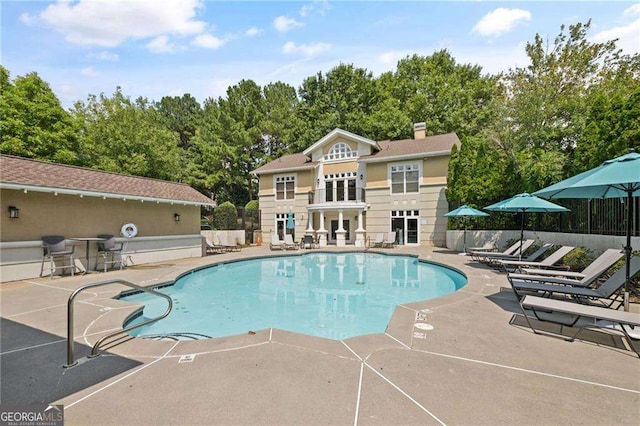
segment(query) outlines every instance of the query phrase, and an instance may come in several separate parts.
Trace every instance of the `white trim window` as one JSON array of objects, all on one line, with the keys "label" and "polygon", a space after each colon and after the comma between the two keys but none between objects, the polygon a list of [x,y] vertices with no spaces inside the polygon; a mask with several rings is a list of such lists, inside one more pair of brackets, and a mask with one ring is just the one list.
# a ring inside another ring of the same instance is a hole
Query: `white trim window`
[{"label": "white trim window", "polygon": [[390,165],[391,194],[415,193],[419,192],[419,188],[420,170],[419,163],[410,163],[408,164]]},{"label": "white trim window", "polygon": [[327,154],[326,153],[323,157],[324,160],[336,160],[352,158],[357,158],[357,151],[353,151],[349,145],[343,142],[340,142],[333,145]]},{"label": "white trim window", "polygon": [[275,186],[276,200],[293,200],[295,197],[295,176],[294,175],[290,176],[279,176],[275,177]]}]

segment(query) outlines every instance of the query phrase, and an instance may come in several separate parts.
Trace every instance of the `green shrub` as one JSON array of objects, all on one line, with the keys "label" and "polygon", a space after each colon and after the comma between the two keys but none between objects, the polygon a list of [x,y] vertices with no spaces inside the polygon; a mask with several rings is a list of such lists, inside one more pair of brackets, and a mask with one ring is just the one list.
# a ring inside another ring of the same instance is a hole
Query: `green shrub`
[{"label": "green shrub", "polygon": [[571,271],[581,271],[587,267],[595,258],[594,254],[592,250],[584,247],[578,247],[564,256],[562,263],[570,267]]},{"label": "green shrub", "polygon": [[258,200],[253,200],[248,202],[245,206],[245,212],[246,216],[251,217],[252,217],[256,215],[259,209],[259,204]]},{"label": "green shrub", "polygon": [[213,222],[215,229],[224,230],[233,230],[237,229],[237,210],[234,204],[228,201],[216,207],[214,211],[214,217]]}]

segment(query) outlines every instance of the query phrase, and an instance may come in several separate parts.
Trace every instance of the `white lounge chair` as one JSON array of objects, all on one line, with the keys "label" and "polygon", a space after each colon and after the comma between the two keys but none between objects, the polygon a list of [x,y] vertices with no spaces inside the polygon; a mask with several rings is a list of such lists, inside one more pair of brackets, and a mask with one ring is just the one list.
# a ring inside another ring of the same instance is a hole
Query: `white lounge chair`
[{"label": "white lounge chair", "polygon": [[377,233],[376,236],[375,240],[372,242],[371,243],[371,247],[375,248],[378,247],[382,247],[384,242],[384,233]]},{"label": "white lounge chair", "polygon": [[284,248],[284,241],[280,240],[277,234],[273,234],[271,238],[270,249],[273,250],[283,250]]},{"label": "white lounge chair", "polygon": [[288,250],[293,249],[297,249],[298,247],[298,245],[294,242],[291,234],[285,234],[284,241],[284,248]]},{"label": "white lounge chair", "polygon": [[382,247],[389,248],[393,248],[396,244],[396,233],[394,230],[393,232],[389,232],[387,236],[383,242]]}]

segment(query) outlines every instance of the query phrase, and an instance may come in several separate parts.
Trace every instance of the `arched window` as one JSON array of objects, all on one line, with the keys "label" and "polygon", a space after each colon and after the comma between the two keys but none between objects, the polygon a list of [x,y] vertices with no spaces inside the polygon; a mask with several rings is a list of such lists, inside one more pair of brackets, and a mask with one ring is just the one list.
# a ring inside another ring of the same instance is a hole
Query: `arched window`
[{"label": "arched window", "polygon": [[354,152],[346,143],[340,142],[332,146],[328,154],[327,153],[324,157],[325,160],[335,160],[340,159],[357,157],[357,152]]}]

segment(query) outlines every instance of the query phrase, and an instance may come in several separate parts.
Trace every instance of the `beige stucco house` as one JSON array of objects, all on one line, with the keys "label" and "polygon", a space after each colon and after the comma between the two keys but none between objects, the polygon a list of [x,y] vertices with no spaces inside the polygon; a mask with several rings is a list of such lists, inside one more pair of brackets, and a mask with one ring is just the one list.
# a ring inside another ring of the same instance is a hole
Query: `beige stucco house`
[{"label": "beige stucco house", "polygon": [[461,143],[455,133],[426,137],[424,122],[414,125],[414,139],[377,142],[341,129],[335,129],[301,153],[286,155],[264,165],[252,172],[259,178],[259,200],[261,212],[261,226],[267,242],[275,232],[281,237],[286,233],[293,233],[295,241],[305,234],[313,234],[321,245],[334,244],[338,246],[352,245],[363,247],[379,233],[396,232],[396,243],[404,245],[445,246],[447,222],[444,216],[448,209],[445,193],[451,148]]},{"label": "beige stucco house", "polygon": [[[200,232],[201,206],[216,206],[213,201],[187,185],[159,180],[119,174],[4,155],[0,155],[0,282],[39,276],[43,251],[41,237],[47,235],[61,235],[67,237],[69,244],[75,244],[75,256],[79,269],[86,268],[86,243],[71,238],[95,237],[99,234],[111,234],[119,237],[119,241],[125,243],[128,256],[134,264],[202,256],[202,242]],[[123,238],[120,231],[125,223],[135,224],[137,235],[133,238]],[[96,245],[92,242],[89,246],[89,270],[93,267]]]}]

